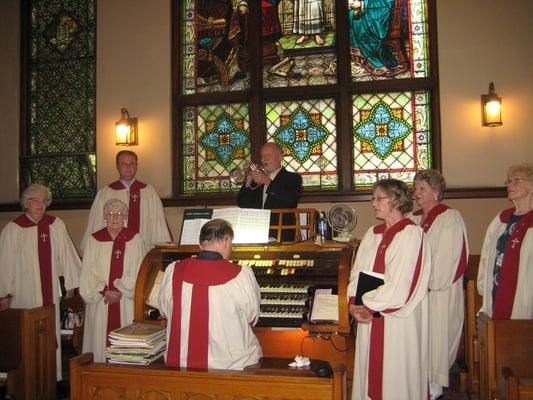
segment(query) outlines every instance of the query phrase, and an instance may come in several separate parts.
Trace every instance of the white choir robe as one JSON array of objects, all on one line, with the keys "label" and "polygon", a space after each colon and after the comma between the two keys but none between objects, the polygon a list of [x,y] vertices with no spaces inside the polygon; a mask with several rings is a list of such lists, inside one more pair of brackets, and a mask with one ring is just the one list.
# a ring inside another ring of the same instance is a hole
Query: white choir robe
[{"label": "white choir robe", "polygon": [[[11,308],[29,309],[43,306],[38,250],[37,234],[38,226],[23,228],[13,222],[9,222],[4,228],[0,236],[0,297],[4,297],[8,294],[12,294]],[[58,277],[63,276],[66,290],[70,290],[79,286],[79,277],[81,269],[81,262],[63,221],[56,217],[50,227],[52,288],[55,308],[56,324],[56,338],[58,345],[56,351],[56,358],[57,380],[62,380],[61,356],[60,313],[59,306],[61,294]]]},{"label": "white choir robe", "polygon": [[[209,318],[208,369],[226,369],[241,370],[245,367],[257,363],[262,356],[262,351],[259,342],[252,329],[259,317],[260,307],[260,290],[255,277],[251,268],[243,265],[241,270],[235,278],[224,284],[209,287]],[[182,305],[180,366],[187,366],[190,311],[193,285],[184,281],[182,289]],[[167,327],[171,326],[173,306],[173,289],[172,281],[175,262],[167,267],[161,286],[159,300],[160,312],[168,321]],[[170,341],[170,329],[167,329],[167,351]],[[167,355],[165,350],[165,361]]]},{"label": "white choir robe", "polygon": [[[526,233],[521,245],[518,278],[512,312],[511,319],[533,319],[533,228],[529,228]],[[498,239],[505,230],[507,224],[501,221],[498,214],[490,224],[487,230],[482,247],[478,272],[477,282],[478,292],[483,298],[483,303],[480,311],[485,313],[492,318],[493,303],[492,305],[493,272],[496,254],[496,244]]]},{"label": "white choir robe", "polygon": [[[448,209],[436,217],[426,234],[431,249],[432,269],[429,286],[430,326],[430,375],[429,380],[442,386],[449,386],[449,370],[455,361],[461,338],[464,319],[464,302],[463,281],[462,277],[453,282],[462,253],[463,237],[465,241],[467,260],[468,258],[468,247],[466,226],[460,213],[453,209]],[[422,218],[421,214],[408,216],[420,226]]]},{"label": "white choir robe", "polygon": [[[139,234],[144,242],[144,255],[157,243],[171,242],[172,239],[168,227],[162,203],[153,186],[146,184],[146,187],[140,190],[141,199],[139,229]],[[99,190],[92,204],[89,214],[87,227],[81,242],[80,247],[82,254],[84,254],[87,241],[90,236],[94,233],[105,227],[104,214],[104,206],[107,201],[114,198],[119,199],[129,206],[130,190],[126,189],[116,190],[107,185]]]},{"label": "white choir robe", "polygon": [[[108,305],[104,303],[104,298],[101,292],[108,284],[113,244],[113,241],[100,242],[91,236],[88,241],[82,264],[82,272],[80,280],[80,294],[86,303],[86,310],[83,343],[83,352],[94,352],[94,362],[106,362],[105,352],[107,335]],[[144,257],[143,242],[139,235],[135,233],[135,237],[125,243],[123,271],[122,277],[115,280],[114,285],[122,294],[120,306],[121,327],[132,324],[134,316],[134,296],[137,274]]]},{"label": "white choir robe", "polygon": [[[383,366],[383,381],[382,392],[384,400],[403,400],[426,399],[428,395],[429,343],[429,310],[427,293],[431,269],[431,256],[429,246],[420,227],[413,225],[409,225],[397,233],[387,249],[385,256],[385,265],[384,284],[376,289],[365,293],[362,299],[365,306],[375,311],[398,308],[396,312],[382,313],[381,318],[385,319]],[[370,341],[370,333],[373,323],[367,324],[357,323],[357,331],[352,400],[368,399],[368,377]],[[359,271],[372,271],[377,251],[383,235],[374,233],[372,226],[364,236],[358,249],[356,260],[351,271],[348,289],[348,296],[355,296]],[[421,269],[417,285],[407,302],[421,244],[423,255]]]}]

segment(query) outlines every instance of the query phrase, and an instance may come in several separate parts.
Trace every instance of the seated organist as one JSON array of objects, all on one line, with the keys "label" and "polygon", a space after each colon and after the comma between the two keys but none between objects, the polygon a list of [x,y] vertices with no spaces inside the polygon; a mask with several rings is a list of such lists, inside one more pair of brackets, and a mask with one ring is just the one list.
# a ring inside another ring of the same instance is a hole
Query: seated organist
[{"label": "seated organist", "polygon": [[172,263],[166,269],[159,295],[159,308],[162,315],[167,318],[167,347],[165,358],[167,366],[174,367],[226,369],[241,370],[245,367],[257,363],[263,354],[258,340],[252,330],[259,317],[260,307],[260,290],[251,267],[235,265],[227,260],[231,257],[233,234],[232,226],[223,219],[215,219],[208,222],[201,228],[199,240],[201,251],[197,258],[193,257]]},{"label": "seated organist", "polygon": [[[261,149],[261,168],[257,168],[248,172],[238,194],[238,206],[242,208],[266,209],[289,208],[296,208],[302,191],[302,177],[296,173],[287,171],[282,165],[283,155],[283,149],[276,143],[270,142],[263,145]],[[282,241],[293,241],[295,237],[295,231],[287,229],[282,231]],[[283,215],[283,225],[291,225],[295,224],[295,216],[290,214]],[[278,222],[278,215],[272,215],[270,225],[276,225]]]}]

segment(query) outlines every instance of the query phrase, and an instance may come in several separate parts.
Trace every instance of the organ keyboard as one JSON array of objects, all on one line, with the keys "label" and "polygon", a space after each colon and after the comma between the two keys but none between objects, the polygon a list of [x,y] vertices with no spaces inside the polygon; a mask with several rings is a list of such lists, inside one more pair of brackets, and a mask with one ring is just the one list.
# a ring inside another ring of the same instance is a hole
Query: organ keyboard
[{"label": "organ keyboard", "polygon": [[[349,326],[346,291],[353,252],[353,248],[348,245],[333,242],[320,246],[311,242],[288,245],[266,245],[234,246],[232,261],[240,265],[252,267],[261,291],[261,311],[258,326],[265,327],[302,327],[311,330],[349,333]],[[196,255],[199,251],[198,246],[157,246],[148,253],[143,262],[138,276],[135,299],[135,319],[140,321],[158,318],[155,308],[145,304],[158,271],[162,271],[173,261]],[[314,324],[308,321],[308,317],[313,299],[313,293],[316,288],[328,288],[338,295],[339,303],[339,320],[326,324]]]}]

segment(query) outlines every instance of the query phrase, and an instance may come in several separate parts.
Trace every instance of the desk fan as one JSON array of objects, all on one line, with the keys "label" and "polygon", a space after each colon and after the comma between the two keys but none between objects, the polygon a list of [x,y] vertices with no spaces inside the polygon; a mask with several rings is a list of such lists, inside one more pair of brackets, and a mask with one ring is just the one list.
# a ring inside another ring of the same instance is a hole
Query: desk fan
[{"label": "desk fan", "polygon": [[355,210],[346,204],[335,204],[330,210],[328,214],[328,221],[332,229],[335,233],[333,239],[340,242],[348,242],[353,240],[354,238],[351,232],[355,227],[357,222],[357,218]]}]

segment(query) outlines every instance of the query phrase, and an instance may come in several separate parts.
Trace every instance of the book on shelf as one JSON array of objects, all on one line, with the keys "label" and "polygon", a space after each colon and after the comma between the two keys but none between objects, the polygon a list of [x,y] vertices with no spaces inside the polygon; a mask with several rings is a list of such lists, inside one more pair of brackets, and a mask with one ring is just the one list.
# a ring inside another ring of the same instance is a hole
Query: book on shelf
[{"label": "book on shelf", "polygon": [[363,305],[362,298],[363,295],[368,292],[374,290],[380,286],[384,284],[384,275],[382,274],[371,271],[360,271],[359,273],[357,286],[355,296],[355,305]]}]

